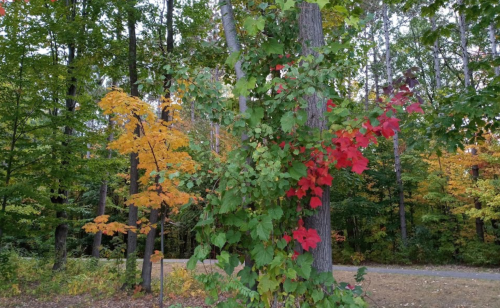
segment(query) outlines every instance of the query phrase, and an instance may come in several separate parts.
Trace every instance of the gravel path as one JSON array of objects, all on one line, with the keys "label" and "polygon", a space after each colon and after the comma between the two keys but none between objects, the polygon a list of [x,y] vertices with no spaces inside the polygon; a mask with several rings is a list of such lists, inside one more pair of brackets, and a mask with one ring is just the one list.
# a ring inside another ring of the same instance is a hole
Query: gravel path
[{"label": "gravel path", "polygon": [[[430,270],[403,269],[393,268],[389,268],[373,267],[369,266],[371,267],[367,267],[367,273],[381,273],[392,274],[411,275],[426,276],[449,277],[457,278],[474,279],[493,280],[500,281],[500,274],[496,274],[479,272],[468,272],[452,271]],[[333,268],[334,271],[340,271],[357,272],[359,267],[355,266],[340,266],[334,265]]]}]

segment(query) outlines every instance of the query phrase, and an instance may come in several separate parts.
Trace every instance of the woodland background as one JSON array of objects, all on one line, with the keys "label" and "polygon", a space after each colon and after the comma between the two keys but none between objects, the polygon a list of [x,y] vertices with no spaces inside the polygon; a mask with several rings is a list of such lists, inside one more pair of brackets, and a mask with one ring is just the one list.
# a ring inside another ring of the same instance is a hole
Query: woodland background
[{"label": "woodland background", "polygon": [[[8,264],[13,255],[54,260],[53,269],[65,269],[68,257],[126,258],[130,251],[150,265],[149,258],[191,258],[200,242],[197,229],[206,226],[206,211],[220,187],[232,176],[233,150],[241,147],[238,96],[250,96],[250,107],[257,111],[258,86],[238,82],[233,67],[238,61],[249,76],[259,69],[274,78],[297,62],[299,53],[273,51],[275,39],[288,50],[294,50],[275,33],[288,20],[284,17],[272,27],[264,12],[294,7],[296,1],[232,1],[237,35],[241,42],[242,53],[229,52],[218,2],[212,1],[138,1],[70,0],[62,1],[0,1],[0,89],[0,265],[0,270],[12,271]],[[413,113],[400,115],[398,142],[392,137],[368,146],[362,154],[370,161],[361,175],[348,168],[331,168],[330,198],[333,263],[357,264],[369,262],[393,264],[465,264],[477,266],[500,265],[500,138],[500,60],[496,46],[499,34],[500,6],[496,1],[403,1],[333,0],[317,2],[322,8],[325,44],[333,55],[336,71],[332,74],[333,103],[360,114],[369,112],[391,93],[394,79],[415,77],[412,92],[420,101]],[[246,119],[254,129],[250,139],[268,128],[264,125],[280,118],[250,112]],[[212,238],[207,258],[217,258],[230,235],[225,235],[221,245]],[[140,278],[145,289],[151,289],[151,269],[146,265]],[[161,243],[159,221],[164,221],[164,253],[158,252]],[[139,273],[129,273],[124,283],[134,285]],[[275,95],[281,94],[283,87],[276,82],[270,90]],[[281,128],[302,126],[299,122],[285,123],[281,120]],[[153,151],[147,145],[163,140]],[[158,167],[159,160],[169,168]],[[126,229],[133,224],[137,232]]]}]

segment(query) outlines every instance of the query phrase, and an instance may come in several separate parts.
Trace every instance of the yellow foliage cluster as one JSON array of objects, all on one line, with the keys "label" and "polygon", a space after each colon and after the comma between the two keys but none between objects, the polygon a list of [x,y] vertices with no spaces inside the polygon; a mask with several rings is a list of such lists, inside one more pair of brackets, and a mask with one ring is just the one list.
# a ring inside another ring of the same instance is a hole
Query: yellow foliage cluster
[{"label": "yellow foliage cluster", "polygon": [[[498,152],[498,141],[490,135],[481,144],[468,146],[463,150],[459,150],[455,153],[445,153],[440,157],[433,155],[426,160],[430,167],[431,175],[430,180],[421,183],[419,189],[420,195],[429,200],[434,200],[440,202],[448,202],[453,208],[453,213],[458,214],[465,214],[472,218],[481,218],[486,221],[493,219],[500,219],[500,193],[494,183],[493,178],[500,173],[500,155]],[[472,175],[473,166],[477,166],[479,170],[479,179],[474,179]],[[482,208],[477,210],[474,205],[476,200],[481,202]],[[472,155],[473,150],[477,151],[477,155]],[[437,185],[441,187],[434,187]]]},{"label": "yellow foliage cluster", "polygon": [[[178,189],[179,182],[177,178],[181,174],[193,174],[196,170],[196,165],[188,153],[180,149],[189,145],[189,139],[183,132],[176,128],[181,122],[179,115],[180,105],[175,103],[170,99],[162,97],[159,108],[168,112],[169,117],[168,121],[163,120],[158,117],[152,106],[136,97],[129,96],[120,89],[114,87],[101,101],[99,105],[103,110],[105,115],[110,115],[118,127],[122,127],[123,131],[118,138],[109,144],[109,148],[116,150],[122,155],[136,153],[139,160],[138,168],[145,171],[138,181],[145,187],[141,192],[130,197],[127,204],[139,207],[157,209],[165,205],[171,208],[174,213],[178,211],[178,207],[189,202],[190,198],[196,199],[195,197]],[[93,233],[101,231],[106,234],[112,235],[117,232],[125,233],[132,228],[120,223],[107,223],[107,217],[102,216],[84,226],[85,231]],[[141,232],[147,233],[153,226],[143,222]]]}]

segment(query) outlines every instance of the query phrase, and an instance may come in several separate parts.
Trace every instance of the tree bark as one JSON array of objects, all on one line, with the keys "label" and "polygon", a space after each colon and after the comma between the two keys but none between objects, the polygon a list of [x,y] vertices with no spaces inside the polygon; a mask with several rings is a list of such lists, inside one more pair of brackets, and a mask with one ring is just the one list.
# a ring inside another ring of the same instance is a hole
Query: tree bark
[{"label": "tree bark", "polygon": [[[484,242],[484,221],[480,218],[479,217],[475,219],[476,233],[477,238],[482,242]],[[479,166],[477,165],[473,165],[472,168],[472,176],[475,183],[479,178]],[[482,209],[482,205],[480,201],[476,198],[474,200],[474,205],[475,209],[480,210]],[[472,156],[477,156],[477,149],[472,147],[471,152]]]},{"label": "tree bark", "polygon": [[[129,80],[131,91],[131,96],[138,97],[139,95],[138,85],[136,83],[138,79],[137,65],[136,36],[136,10],[134,6],[136,2],[135,0],[128,0],[127,5],[129,44],[128,62],[129,70]],[[130,261],[136,257],[137,240],[137,236],[136,232],[128,230],[127,235],[127,255],[126,272],[130,274],[129,277],[135,272],[137,263]],[[139,176],[138,171],[138,166],[139,162],[137,153],[130,153],[130,185],[129,194],[132,195],[139,193],[139,187],[138,180]],[[133,228],[137,228],[138,213],[138,209],[134,204],[130,204],[129,208],[128,225]],[[136,136],[140,136],[140,129],[138,125],[134,132]],[[133,282],[126,281],[124,286],[132,287]]]},{"label": "tree bark", "polygon": [[[440,89],[441,87],[441,72],[439,56],[439,40],[437,37],[433,45],[433,56],[434,64],[435,80],[435,84],[436,90]],[[431,21],[432,31],[436,31],[437,27],[436,26],[436,16],[432,16],[434,17],[431,17]]]},{"label": "tree bark", "polygon": [[[464,13],[459,13],[459,26],[461,45],[462,53],[462,57],[464,77],[465,87],[468,87],[472,85],[472,75],[469,66],[469,55],[467,49],[468,42],[467,35],[467,25]],[[463,4],[463,0],[458,0],[457,2],[458,6]]]},{"label": "tree bark", "polygon": [[[108,184],[107,180],[103,180],[100,188],[99,197],[97,216],[105,215],[106,201],[108,188]],[[95,234],[92,249],[92,255],[95,259],[100,257],[100,248],[102,240],[102,231],[100,231]],[[111,131],[113,124],[110,116],[108,120],[108,127],[110,131],[110,134],[107,139],[109,144],[113,139],[113,135]],[[112,152],[110,149],[108,152],[108,159],[112,159]]]},{"label": "tree bark", "polygon": [[[56,218],[61,222],[55,229],[55,261],[53,267],[53,271],[64,269],[67,259],[67,251],[66,242],[69,228],[66,222],[67,216],[65,205],[67,204],[69,192],[65,189],[58,188],[58,196],[52,199],[54,204],[57,204]],[[76,86],[77,80],[73,72],[76,50],[74,40],[71,40],[68,44],[68,62],[67,60],[68,74],[70,77],[66,101],[66,110],[71,113],[74,112],[76,104],[75,98],[76,96]],[[70,149],[69,140],[73,133],[73,128],[67,124],[66,125],[63,133],[68,137],[63,143],[63,151],[67,152],[63,154],[63,158],[61,163],[62,167],[67,169]],[[65,5],[69,8],[70,12],[67,18],[68,23],[70,24],[75,21],[76,13],[76,0],[67,0]],[[66,154],[68,157],[64,157]]]},{"label": "tree bark", "polygon": [[[332,272],[332,267],[333,263],[332,256],[331,231],[330,200],[330,190],[328,186],[323,186],[322,204],[313,215],[304,219],[305,227],[316,230],[321,239],[316,248],[310,250],[314,260],[312,266],[319,272]],[[312,55],[317,56],[317,52],[312,48],[324,46],[324,39],[322,25],[322,18],[319,6],[316,4],[304,2],[300,4],[299,23],[299,38],[302,48],[301,54],[304,56]],[[326,102],[315,94],[303,97],[308,102],[307,113],[308,118],[306,124],[310,129],[322,131],[326,129],[326,121],[324,115],[326,112]]]},{"label": "tree bark", "polygon": [[[151,279],[152,268],[151,255],[153,254],[157,229],[156,227],[152,227],[147,235],[142,270],[142,287],[147,293],[151,292],[151,285],[152,277]],[[174,48],[173,29],[173,10],[174,0],[167,0],[167,44],[166,53],[163,54],[166,59],[171,52],[172,54]],[[161,249],[163,254],[164,233],[163,235],[164,220],[165,218],[163,213],[166,211],[165,205],[163,203],[159,209],[151,209],[149,220],[150,224],[155,225],[157,224],[160,210],[162,214],[161,219]],[[164,96],[166,100],[170,100],[171,97],[170,88],[172,84],[172,74],[166,74],[163,86],[165,94]],[[161,112],[161,120],[167,122],[172,121],[173,116],[166,105]],[[161,269],[161,282],[160,307],[163,307],[163,262],[162,260],[160,265]],[[156,183],[158,183],[158,176],[156,179]]]},{"label": "tree bark", "polygon": [[[396,130],[393,139],[393,144],[395,164],[395,169],[397,186],[398,190],[399,202],[399,212],[401,233],[401,237],[403,245],[406,246],[407,240],[407,233],[406,220],[404,198],[404,192],[402,178],[402,170],[399,149],[399,134]],[[392,86],[393,81],[392,77],[391,56],[390,49],[389,26],[390,22],[388,9],[388,5],[384,2],[383,9],[383,20],[385,41],[386,55],[386,69],[388,85]]]}]

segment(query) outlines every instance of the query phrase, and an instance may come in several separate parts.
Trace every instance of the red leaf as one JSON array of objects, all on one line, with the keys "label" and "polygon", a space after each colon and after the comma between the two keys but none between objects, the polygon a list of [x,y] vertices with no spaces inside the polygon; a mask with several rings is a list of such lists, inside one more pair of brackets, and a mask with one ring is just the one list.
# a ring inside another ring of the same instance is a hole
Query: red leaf
[{"label": "red leaf", "polygon": [[367,158],[363,157],[360,157],[355,160],[353,160],[353,162],[352,171],[356,173],[361,174],[363,171],[369,169],[367,168],[368,162],[369,162]]},{"label": "red leaf", "polygon": [[318,177],[317,184],[320,185],[324,185],[331,186],[332,184],[333,177],[329,174],[328,174],[319,178]]},{"label": "red leaf", "polygon": [[284,68],[284,66],[280,64],[276,65],[275,69],[278,70],[280,70]]},{"label": "red leaf", "polygon": [[300,188],[299,187],[296,191],[296,196],[300,199],[302,199],[306,194],[304,190]]},{"label": "red leaf", "polygon": [[299,242],[304,250],[309,251],[309,248],[315,248],[317,247],[317,243],[321,242],[321,239],[315,229],[307,229],[303,227],[299,227],[297,230],[293,231],[293,238]]},{"label": "red leaf", "polygon": [[420,103],[416,102],[407,107],[406,111],[409,113],[413,113],[414,112],[423,114],[424,112],[422,108]]},{"label": "red leaf", "polygon": [[0,16],[5,16],[6,13],[4,8],[1,6],[0,7]]},{"label": "red leaf", "polygon": [[321,187],[316,187],[312,188],[313,195],[314,193],[317,196],[322,196],[323,190]]},{"label": "red leaf", "polygon": [[331,112],[336,105],[334,104],[332,99],[329,99],[327,102],[327,112]]},{"label": "red leaf", "polygon": [[290,198],[294,196],[295,196],[296,192],[294,188],[291,188],[287,191],[286,196]]},{"label": "red leaf", "polygon": [[316,208],[320,206],[322,206],[322,202],[320,198],[316,197],[312,197],[310,201],[310,205],[312,209]]},{"label": "red leaf", "polygon": [[283,240],[284,238],[286,242],[289,243],[291,241],[291,237],[289,235],[285,234],[283,237]]}]

